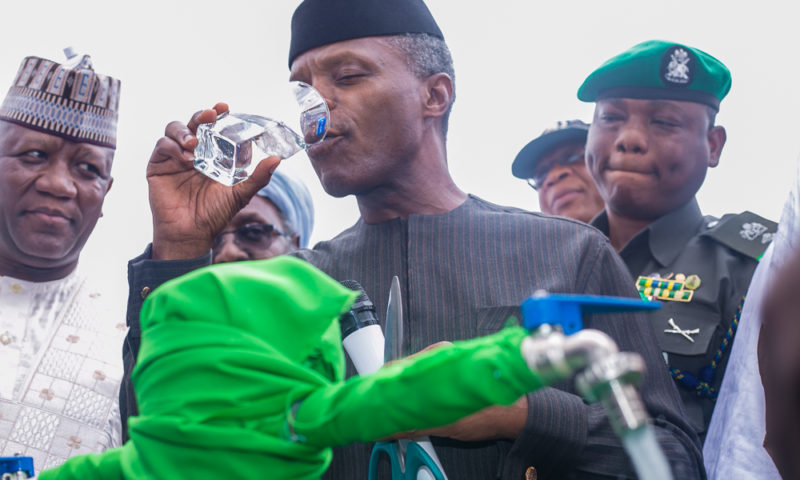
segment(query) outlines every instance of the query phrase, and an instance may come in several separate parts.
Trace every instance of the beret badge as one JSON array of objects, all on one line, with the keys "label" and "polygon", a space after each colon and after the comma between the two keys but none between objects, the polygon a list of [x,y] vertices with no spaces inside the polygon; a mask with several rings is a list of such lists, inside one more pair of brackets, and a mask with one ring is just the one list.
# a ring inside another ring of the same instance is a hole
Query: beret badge
[{"label": "beret badge", "polygon": [[663,82],[668,86],[681,87],[690,85],[693,79],[695,66],[695,60],[692,53],[680,45],[675,45],[667,50],[663,57],[661,70]]}]

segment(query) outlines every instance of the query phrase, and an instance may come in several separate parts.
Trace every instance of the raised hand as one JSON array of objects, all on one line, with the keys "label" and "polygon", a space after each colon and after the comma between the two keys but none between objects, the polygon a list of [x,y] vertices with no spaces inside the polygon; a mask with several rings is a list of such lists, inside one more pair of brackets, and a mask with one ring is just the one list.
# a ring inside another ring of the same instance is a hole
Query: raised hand
[{"label": "raised hand", "polygon": [[218,103],[213,108],[195,113],[187,124],[175,121],[168,124],[165,130],[165,136],[158,140],[148,163],[146,176],[148,181],[150,206],[153,218],[153,242],[152,259],[167,260],[194,258],[208,253],[216,236],[239,210],[248,203],[258,190],[268,183],[280,160],[276,155],[261,161],[249,178],[231,187],[224,185],[209,178],[193,168],[193,152],[198,143],[195,133],[198,125],[215,121],[218,115],[228,111],[227,103]]}]

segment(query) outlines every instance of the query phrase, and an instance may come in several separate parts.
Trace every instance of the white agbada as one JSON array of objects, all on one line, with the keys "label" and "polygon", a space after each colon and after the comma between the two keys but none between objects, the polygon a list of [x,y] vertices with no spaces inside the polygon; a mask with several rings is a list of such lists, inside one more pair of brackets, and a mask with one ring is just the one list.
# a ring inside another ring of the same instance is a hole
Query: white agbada
[{"label": "white agbada", "polygon": [[121,444],[121,430],[118,407],[118,390],[122,376],[121,347],[127,329],[117,301],[76,270],[63,279],[45,282],[30,282],[0,275],[0,431],[0,456],[9,456],[18,453],[32,457],[37,471],[57,466],[72,456],[101,451]]},{"label": "white agbada", "polygon": [[785,203],[775,238],[758,265],[750,285],[738,329],[704,445],[703,456],[709,480],[751,479],[780,480],[781,476],[763,445],[765,434],[765,403],[764,392],[758,368],[757,343],[762,320],[761,313],[764,298],[770,281],[781,267],[800,246],[800,162],[795,175],[795,183]]}]

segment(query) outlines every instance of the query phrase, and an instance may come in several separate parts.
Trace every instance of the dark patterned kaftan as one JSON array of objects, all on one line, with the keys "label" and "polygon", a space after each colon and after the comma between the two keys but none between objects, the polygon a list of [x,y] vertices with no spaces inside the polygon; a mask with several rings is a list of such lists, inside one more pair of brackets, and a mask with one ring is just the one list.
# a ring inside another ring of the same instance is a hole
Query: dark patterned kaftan
[{"label": "dark patterned kaftan", "polygon": [[[538,288],[557,293],[578,293],[629,296],[637,296],[630,274],[605,238],[595,229],[581,223],[494,205],[471,195],[462,205],[448,213],[436,215],[411,215],[407,220],[397,219],[372,226],[360,221],[331,240],[295,253],[339,280],[353,279],[362,284],[383,321],[392,276],[399,276],[403,292],[406,350],[409,354],[437,341],[465,339],[499,330],[511,315],[518,316],[520,303]],[[618,478],[633,477],[631,464],[599,405],[586,405],[569,383],[530,394],[528,421],[521,436],[514,441],[459,442],[435,438],[433,443],[450,479],[522,479],[532,466],[541,478],[597,478],[598,474]],[[683,417],[678,396],[664,365],[652,329],[643,315],[635,314],[598,315],[586,319],[586,326],[604,331],[617,342],[621,350],[638,351],[646,358],[648,372],[642,386],[643,397],[656,427],[658,438],[678,478],[704,478],[699,443]],[[355,445],[334,450],[334,459],[325,479],[365,479],[371,445]],[[135,323],[143,286],[155,287],[166,275],[153,261],[140,258],[131,262],[131,298],[128,319]],[[183,273],[178,262],[161,262],[176,275]],[[132,365],[130,347],[139,341],[129,337],[126,370]]]}]

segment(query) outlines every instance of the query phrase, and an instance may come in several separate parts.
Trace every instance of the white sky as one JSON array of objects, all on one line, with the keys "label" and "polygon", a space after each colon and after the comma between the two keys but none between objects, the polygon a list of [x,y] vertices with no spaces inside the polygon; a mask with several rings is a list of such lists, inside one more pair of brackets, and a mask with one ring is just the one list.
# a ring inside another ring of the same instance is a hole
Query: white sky
[{"label": "white sky", "polygon": [[[450,169],[459,187],[493,202],[538,210],[536,196],[526,183],[510,175],[510,164],[521,147],[559,119],[580,118],[589,122],[594,106],[577,101],[576,89],[590,72],[608,58],[641,41],[657,38],[688,44],[707,51],[724,62],[732,71],[732,91],[722,103],[718,123],[727,127],[728,139],[719,167],[711,170],[698,197],[704,213],[716,215],[748,209],[777,220],[790,185],[799,151],[797,113],[800,109],[800,63],[795,52],[800,43],[797,3],[771,0],[757,2],[705,1],[511,1],[427,0],[453,53],[458,97],[451,117],[448,147]],[[116,180],[106,200],[103,217],[85,251],[84,263],[109,273],[107,279],[125,285],[125,262],[142,251],[152,232],[144,170],[152,148],[170,120],[187,120],[192,112],[226,100],[233,111],[271,115],[270,92],[283,85],[288,77],[289,22],[297,0],[244,1],[224,0],[111,2],[90,0],[48,1],[4,2],[0,32],[0,91],[9,86],[23,57],[31,54],[62,62],[62,48],[69,45],[92,56],[96,71],[122,79],[119,139],[113,174]],[[359,217],[354,198],[332,199],[323,192],[306,158],[301,153],[280,166],[305,180],[314,196],[317,220],[311,242],[330,238]]]}]

